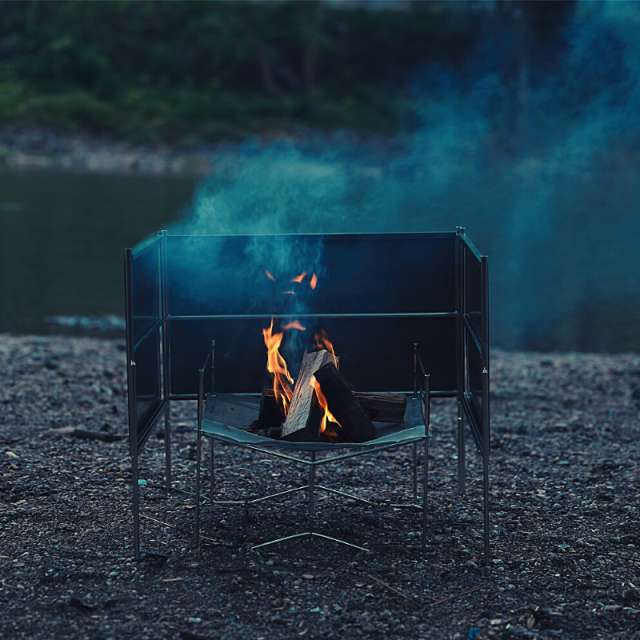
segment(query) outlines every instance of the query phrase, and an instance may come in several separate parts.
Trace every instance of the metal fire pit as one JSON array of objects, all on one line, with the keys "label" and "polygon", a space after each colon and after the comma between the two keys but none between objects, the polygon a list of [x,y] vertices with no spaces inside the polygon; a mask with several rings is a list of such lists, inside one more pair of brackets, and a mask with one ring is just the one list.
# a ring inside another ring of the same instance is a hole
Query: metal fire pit
[{"label": "metal fire pit", "polygon": [[[313,526],[315,489],[349,495],[314,483],[316,466],[409,443],[414,446],[414,503],[417,503],[417,444],[425,445],[422,502],[424,543],[430,397],[456,397],[458,405],[458,492],[465,491],[465,420],[483,460],[485,561],[489,559],[488,465],[489,461],[489,345],[487,257],[481,255],[460,227],[453,233],[229,236],[171,236],[164,232],[125,252],[125,275],[130,441],[131,449],[135,554],[140,557],[138,501],[138,459],[149,437],[164,415],[167,491],[171,491],[170,402],[190,400],[198,401],[196,503],[196,542],[199,535],[200,500],[216,497],[200,495],[200,458],[202,438],[209,437],[212,445],[217,440],[294,461],[309,467],[309,484],[277,495],[303,490],[309,491],[310,522]],[[223,417],[225,403],[244,403],[246,410],[257,413],[256,400],[265,382],[265,357],[262,330],[274,318],[277,323],[296,319],[310,332],[324,328],[337,346],[342,368],[360,391],[410,394],[405,427],[364,445],[285,443],[247,433]],[[318,274],[317,288],[299,287],[290,295],[292,277],[302,272]],[[331,452],[329,459],[316,459],[319,450]],[[322,535],[311,529],[295,536]],[[265,269],[276,279],[266,278]]]}]

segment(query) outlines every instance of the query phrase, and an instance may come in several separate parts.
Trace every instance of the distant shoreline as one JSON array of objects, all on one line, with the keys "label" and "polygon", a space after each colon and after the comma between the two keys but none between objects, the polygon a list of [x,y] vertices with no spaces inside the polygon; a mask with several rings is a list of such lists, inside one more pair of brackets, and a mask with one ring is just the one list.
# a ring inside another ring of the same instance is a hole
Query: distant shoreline
[{"label": "distant shoreline", "polygon": [[58,134],[46,129],[27,129],[14,132],[0,131],[0,168],[32,170],[37,169],[52,169],[99,173],[205,176],[212,168],[211,156],[215,149],[215,145],[198,145],[191,150],[167,145],[137,145],[115,140],[95,138],[82,134],[68,135]]}]

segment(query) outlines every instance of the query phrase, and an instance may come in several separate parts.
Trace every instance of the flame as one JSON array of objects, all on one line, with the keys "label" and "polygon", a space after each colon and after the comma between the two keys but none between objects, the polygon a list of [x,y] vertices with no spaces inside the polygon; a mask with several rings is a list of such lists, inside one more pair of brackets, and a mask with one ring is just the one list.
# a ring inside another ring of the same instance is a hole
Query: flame
[{"label": "flame", "polygon": [[270,280],[275,281],[275,277],[266,269],[264,270],[266,275]]},{"label": "flame", "polygon": [[326,336],[326,332],[323,328],[318,335],[318,333],[314,334],[314,337],[316,341],[316,345],[315,346],[321,349],[325,349],[332,355],[336,368],[339,369],[339,361],[335,354],[334,348],[332,344]]},{"label": "flame", "polygon": [[279,351],[284,333],[272,333],[273,327],[273,317],[269,329],[263,329],[263,334],[268,356],[267,365],[267,369],[273,376],[273,388],[275,397],[281,400],[285,416],[287,415],[289,406],[293,392],[291,386],[293,380],[288,371],[286,362]]},{"label": "flame", "polygon": [[302,283],[307,274],[307,272],[304,272],[298,276],[294,277],[291,281],[292,282],[298,283]]},{"label": "flame", "polygon": [[310,286],[313,291],[316,287],[318,279],[315,273],[314,273],[310,281]]},{"label": "flame", "polygon": [[341,426],[337,419],[332,415],[328,408],[328,404],[322,392],[320,385],[314,376],[312,376],[310,383],[314,390],[319,403],[324,412],[320,429],[320,433],[324,433],[327,427],[329,422],[333,422],[339,426]]},{"label": "flame", "polygon": [[306,331],[306,328],[302,326],[300,322],[296,320],[282,326],[283,331],[287,331],[293,329],[301,330],[302,331]]}]

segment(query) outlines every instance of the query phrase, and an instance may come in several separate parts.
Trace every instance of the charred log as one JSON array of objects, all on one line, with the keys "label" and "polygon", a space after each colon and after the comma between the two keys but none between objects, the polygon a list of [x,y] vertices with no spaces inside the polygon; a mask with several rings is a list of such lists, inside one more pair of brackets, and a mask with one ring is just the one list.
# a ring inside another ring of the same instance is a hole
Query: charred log
[{"label": "charred log", "polygon": [[369,393],[353,392],[357,401],[371,421],[390,423],[402,423],[406,412],[407,398],[406,394],[386,393]]},{"label": "charred log", "polygon": [[326,400],[328,408],[338,422],[349,439],[356,443],[369,441],[377,438],[377,430],[358,402],[353,393],[332,361],[317,370],[314,375]]}]

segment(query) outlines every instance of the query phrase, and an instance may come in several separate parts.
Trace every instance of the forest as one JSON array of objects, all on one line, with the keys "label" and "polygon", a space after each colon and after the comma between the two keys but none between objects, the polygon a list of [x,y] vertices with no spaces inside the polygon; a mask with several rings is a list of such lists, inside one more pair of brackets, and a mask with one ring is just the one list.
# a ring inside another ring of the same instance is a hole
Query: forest
[{"label": "forest", "polygon": [[320,131],[348,129],[365,134],[393,134],[413,121],[412,86],[416,71],[430,64],[455,69],[471,59],[488,31],[504,30],[517,35],[502,65],[503,80],[516,83],[519,71],[538,46],[562,46],[561,28],[570,19],[576,2],[381,2],[264,1],[240,2],[142,2],[130,0],[66,2],[20,1],[0,1],[0,126],[46,127],[63,132],[78,131],[141,143],[188,144],[240,139],[255,132],[291,130],[301,126]]}]

